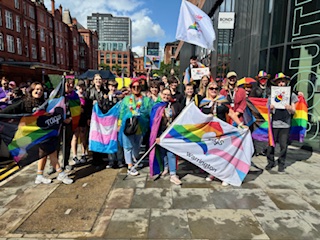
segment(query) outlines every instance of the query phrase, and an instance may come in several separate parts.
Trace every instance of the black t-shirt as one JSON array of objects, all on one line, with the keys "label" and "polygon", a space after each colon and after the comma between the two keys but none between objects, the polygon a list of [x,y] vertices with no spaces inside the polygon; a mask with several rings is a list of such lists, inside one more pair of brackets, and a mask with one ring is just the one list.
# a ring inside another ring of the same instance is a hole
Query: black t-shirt
[{"label": "black t-shirt", "polygon": [[[217,106],[216,113],[218,118],[224,121],[226,121],[226,114],[229,113],[229,108],[223,103],[216,103],[218,104]],[[208,103],[208,104],[202,107],[201,109],[203,113],[208,114],[213,114],[214,105],[212,103]]]}]

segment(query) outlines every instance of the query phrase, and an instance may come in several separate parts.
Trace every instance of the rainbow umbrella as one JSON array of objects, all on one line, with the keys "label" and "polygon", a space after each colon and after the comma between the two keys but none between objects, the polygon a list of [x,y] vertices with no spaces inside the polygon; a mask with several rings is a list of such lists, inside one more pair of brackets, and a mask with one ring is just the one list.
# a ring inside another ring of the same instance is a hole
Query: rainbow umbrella
[{"label": "rainbow umbrella", "polygon": [[243,77],[245,78],[241,78],[241,79],[237,81],[237,86],[241,86],[245,84],[251,84],[255,82],[256,82],[256,80],[252,78],[248,77]]}]

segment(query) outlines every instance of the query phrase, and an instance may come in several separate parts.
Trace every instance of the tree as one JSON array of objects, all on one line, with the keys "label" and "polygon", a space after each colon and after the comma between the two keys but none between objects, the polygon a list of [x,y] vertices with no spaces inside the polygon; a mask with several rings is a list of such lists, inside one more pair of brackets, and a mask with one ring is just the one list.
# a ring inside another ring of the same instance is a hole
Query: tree
[{"label": "tree", "polygon": [[102,70],[110,70],[110,66],[104,63],[100,63],[99,66],[99,68],[102,68]]},{"label": "tree", "polygon": [[179,66],[175,66],[174,64],[164,64],[163,60],[160,65],[160,69],[158,70],[152,70],[152,74],[159,74],[157,75],[162,76],[164,75],[169,76],[170,74],[171,69],[174,69],[175,74],[179,73]]}]

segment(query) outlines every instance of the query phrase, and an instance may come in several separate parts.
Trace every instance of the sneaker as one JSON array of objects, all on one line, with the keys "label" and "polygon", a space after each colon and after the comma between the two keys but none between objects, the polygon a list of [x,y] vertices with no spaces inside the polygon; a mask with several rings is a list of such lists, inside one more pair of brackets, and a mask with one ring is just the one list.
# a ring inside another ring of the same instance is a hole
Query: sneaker
[{"label": "sneaker", "polygon": [[161,174],[161,176],[164,176],[168,174],[169,173],[169,169],[168,168],[164,168],[164,170]]},{"label": "sneaker", "polygon": [[106,165],[106,169],[109,169],[113,167],[113,164],[110,164],[110,163]]},{"label": "sneaker", "polygon": [[176,175],[171,175],[170,179],[170,183],[171,182],[177,185],[181,185],[183,183],[178,179],[180,178]]},{"label": "sneaker", "polygon": [[133,169],[129,168],[127,172],[131,175],[134,176],[140,175],[139,174],[139,173],[135,168]]},{"label": "sneaker", "polygon": [[64,170],[67,172],[69,172],[73,170],[73,166],[69,165],[65,166]]},{"label": "sneaker", "polygon": [[47,172],[48,175],[54,174],[56,171],[56,169],[51,166],[50,166]]},{"label": "sneaker", "polygon": [[214,180],[214,176],[210,175],[208,175],[205,180],[209,182],[210,182]]},{"label": "sneaker", "polygon": [[84,155],[82,155],[80,160],[79,160],[81,164],[82,162],[82,164],[87,162],[86,156]]},{"label": "sneaker", "polygon": [[42,175],[37,175],[37,176],[35,180],[35,184],[41,184],[41,183],[45,184],[49,184],[53,181],[51,179],[47,178],[46,178]]},{"label": "sneaker", "polygon": [[118,163],[118,167],[121,168],[125,167],[124,166],[124,164],[122,163]]},{"label": "sneaker", "polygon": [[221,185],[224,186],[228,186],[229,184],[227,182],[223,181]]},{"label": "sneaker", "polygon": [[76,157],[74,157],[73,160],[75,163],[75,165],[80,164],[82,162]]},{"label": "sneaker", "polygon": [[73,183],[73,179],[69,178],[67,174],[63,171],[64,172],[60,172],[57,177],[58,182],[59,181],[61,181],[65,184],[71,184]]},{"label": "sneaker", "polygon": [[267,170],[271,170],[272,168],[276,166],[275,162],[269,162],[265,168]]}]

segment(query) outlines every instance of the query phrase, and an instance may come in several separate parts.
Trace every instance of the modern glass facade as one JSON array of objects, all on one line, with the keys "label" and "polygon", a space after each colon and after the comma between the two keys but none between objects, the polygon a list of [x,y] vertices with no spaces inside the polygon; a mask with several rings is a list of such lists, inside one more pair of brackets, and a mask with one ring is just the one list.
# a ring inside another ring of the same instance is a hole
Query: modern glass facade
[{"label": "modern glass facade", "polygon": [[[276,73],[281,71],[292,77],[291,85],[294,90],[303,92],[308,103],[309,120],[306,139],[304,145],[310,146],[316,149],[320,149],[320,137],[319,133],[320,123],[320,56],[320,0],[263,0],[259,1],[249,0],[237,0],[235,6],[236,18],[236,22],[231,63],[231,67],[236,70],[239,76],[255,76],[259,70],[263,69],[270,73],[272,78]],[[247,20],[246,22],[241,18],[245,12]]]},{"label": "modern glass facade", "polygon": [[103,14],[95,13],[91,16],[87,16],[87,25],[88,29],[98,32],[99,40],[99,46],[105,46],[103,45],[106,41],[115,43],[120,42],[126,42],[125,48],[127,51],[128,47],[132,47],[132,41],[131,37],[132,31],[132,23],[130,18],[126,17],[114,17],[110,14]]}]

